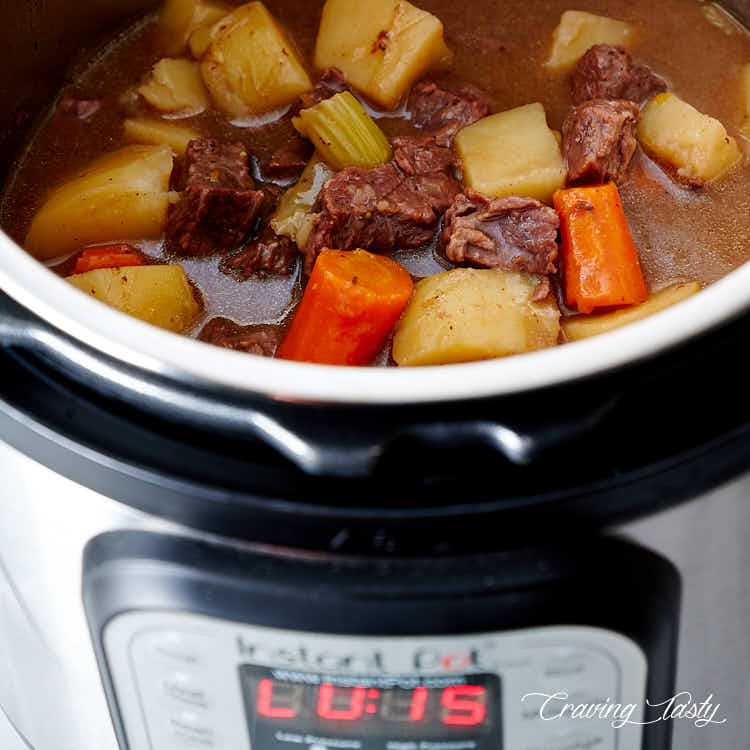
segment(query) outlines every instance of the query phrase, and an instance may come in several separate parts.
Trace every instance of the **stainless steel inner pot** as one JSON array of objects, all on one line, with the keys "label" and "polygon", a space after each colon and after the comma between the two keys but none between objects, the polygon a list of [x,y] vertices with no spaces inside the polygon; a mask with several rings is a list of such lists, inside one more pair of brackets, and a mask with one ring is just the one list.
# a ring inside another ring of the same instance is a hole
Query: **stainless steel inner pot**
[{"label": "stainless steel inner pot", "polygon": [[[91,370],[99,367],[99,376],[121,388],[137,387],[113,367],[105,368],[79,349],[81,343],[117,362],[125,363],[177,385],[211,389],[211,393],[262,396],[278,402],[355,405],[418,404],[504,396],[573,382],[586,377],[597,376],[656,356],[730,321],[750,307],[750,264],[743,267],[695,297],[652,318],[595,339],[508,359],[440,368],[394,369],[389,370],[322,367],[264,359],[213,347],[157,329],[104,306],[78,292],[34,260],[5,235],[0,235],[0,288],[39,319],[26,319],[6,312],[0,319],[0,339],[44,351],[50,356]],[[0,115],[0,169],[7,171],[17,148],[37,114],[61,82],[72,54],[152,5],[141,0],[27,1],[1,0],[0,44],[5,52],[0,78],[3,105]],[[737,17],[750,22],[750,1],[734,0],[724,3]]]}]

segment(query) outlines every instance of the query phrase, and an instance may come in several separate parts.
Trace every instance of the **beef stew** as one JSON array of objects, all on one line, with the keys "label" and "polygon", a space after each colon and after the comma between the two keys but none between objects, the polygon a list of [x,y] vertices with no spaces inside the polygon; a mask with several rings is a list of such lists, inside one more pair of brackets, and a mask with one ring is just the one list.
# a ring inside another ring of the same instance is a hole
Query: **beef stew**
[{"label": "beef stew", "polygon": [[[570,11],[563,2],[540,5],[470,1],[459,10],[444,2],[377,2],[361,17],[351,3],[252,2],[235,8],[219,3],[172,0],[79,64],[19,160],[3,197],[2,226],[32,253],[84,291],[152,323],[222,346],[256,354],[339,364],[444,364],[519,354],[610,330],[693,294],[750,258],[749,173],[744,163],[747,68],[750,40],[745,30],[712,6],[687,0],[660,3],[586,2],[584,11]],[[411,273],[414,296],[383,293],[383,263],[366,263],[343,284],[339,271],[313,275],[321,253],[360,250],[389,258]],[[314,334],[324,339],[298,356],[282,343],[299,325],[300,302],[322,288],[330,304],[350,311],[343,321],[316,317]],[[98,248],[125,242],[148,271],[118,272],[136,264]],[[328,344],[337,325],[343,339],[355,339],[335,353]],[[380,23],[365,57],[355,42],[372,34]],[[161,280],[157,286],[132,280],[150,275]]]}]

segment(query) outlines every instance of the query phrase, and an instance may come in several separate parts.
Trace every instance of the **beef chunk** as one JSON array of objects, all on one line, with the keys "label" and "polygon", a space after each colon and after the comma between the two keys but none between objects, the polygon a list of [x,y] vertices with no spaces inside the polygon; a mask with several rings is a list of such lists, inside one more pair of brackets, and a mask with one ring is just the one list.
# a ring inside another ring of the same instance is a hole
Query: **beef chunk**
[{"label": "beef chunk", "polygon": [[56,109],[63,114],[74,117],[81,120],[85,120],[94,115],[101,108],[102,104],[100,100],[90,99],[81,99],[73,97],[69,95],[65,95],[58,101]]},{"label": "beef chunk", "polygon": [[[290,275],[294,270],[298,253],[297,247],[289,238],[278,235],[267,225],[260,236],[256,236],[244,249],[222,260],[219,268],[225,273],[243,281],[253,278],[264,278],[270,275]],[[266,225],[278,206],[279,201],[284,192],[283,188],[267,183],[263,188],[263,201],[258,213],[258,222],[261,226]]]},{"label": "beef chunk", "polygon": [[181,178],[184,184],[176,186],[179,190],[205,186],[210,189],[254,190],[254,183],[248,168],[248,155],[244,145],[240,143],[231,143],[210,139],[197,139],[189,142],[184,159],[184,165]]},{"label": "beef chunk", "polygon": [[294,269],[298,254],[297,246],[287,237],[278,235],[269,227],[264,232],[260,238],[253,241],[243,250],[227,258],[221,263],[220,267],[223,272],[243,281],[253,278],[263,278],[272,274],[289,276]]},{"label": "beef chunk", "polygon": [[237,248],[251,229],[264,201],[264,192],[255,190],[254,182],[248,171],[248,157],[245,147],[238,143],[227,143],[209,139],[192,140],[187,149],[176,188],[182,191],[179,201],[169,209],[166,232],[166,247],[171,252],[183,255],[203,256],[221,251],[226,252]]},{"label": "beef chunk", "polygon": [[558,253],[557,236],[559,225],[559,216],[554,210],[531,198],[516,197],[490,198],[472,190],[457,196],[446,214],[445,225],[441,240],[445,257],[455,263],[468,263],[474,266],[546,275],[555,272]]},{"label": "beef chunk", "polygon": [[265,183],[262,188],[263,196],[263,201],[260,209],[258,215],[259,222],[266,223],[274,214],[286,189],[271,183]]},{"label": "beef chunk", "polygon": [[265,169],[265,173],[276,179],[297,179],[314,154],[314,146],[309,140],[302,138],[294,138],[275,151]]},{"label": "beef chunk", "polygon": [[422,82],[415,85],[411,92],[407,106],[412,115],[412,119],[415,125],[434,135],[437,143],[442,146],[450,147],[459,130],[488,115],[490,110],[482,92],[471,86],[464,86],[454,93],[441,89],[433,82]]},{"label": "beef chunk", "polygon": [[421,137],[409,136],[401,136],[393,140],[395,162],[402,171],[409,176],[426,175],[441,173],[450,173],[456,166],[456,160],[451,150],[437,145],[436,141],[430,136]]},{"label": "beef chunk", "polygon": [[349,84],[342,71],[337,68],[329,68],[323,74],[321,78],[311,91],[302,95],[302,103],[304,107],[311,107],[318,103],[335,95],[341,93],[350,89]]},{"label": "beef chunk", "polygon": [[563,152],[568,166],[568,181],[572,184],[601,183],[610,180],[618,182],[622,179],[636,150],[637,142],[635,133],[639,115],[639,106],[633,102],[622,100],[591,100],[571,110],[563,125]]},{"label": "beef chunk", "polygon": [[453,157],[449,150],[439,147],[430,139],[395,139],[395,159],[386,165],[373,169],[348,168],[341,171],[325,183],[314,206],[311,232],[305,246],[305,271],[310,273],[318,254],[325,248],[348,250],[359,248],[388,252],[398,248],[414,248],[429,242],[437,231],[440,218],[461,188],[452,173]]},{"label": "beef chunk", "polygon": [[575,67],[571,80],[571,90],[574,106],[595,99],[628,100],[641,104],[652,96],[667,89],[666,82],[643,64],[636,63],[625,49],[609,45],[596,45],[587,51]]},{"label": "beef chunk", "polygon": [[259,325],[241,326],[228,319],[219,317],[209,321],[198,336],[199,340],[222,347],[267,357],[274,357],[283,337],[283,333],[279,327],[270,325]]}]

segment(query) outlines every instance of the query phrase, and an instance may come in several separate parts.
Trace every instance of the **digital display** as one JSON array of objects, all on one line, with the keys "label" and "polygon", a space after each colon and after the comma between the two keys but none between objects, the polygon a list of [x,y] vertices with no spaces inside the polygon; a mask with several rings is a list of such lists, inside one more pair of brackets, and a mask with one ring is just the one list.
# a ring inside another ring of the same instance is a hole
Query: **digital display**
[{"label": "digital display", "polygon": [[464,750],[500,750],[500,681],[498,675],[478,674],[411,677],[346,677],[242,665],[240,675],[253,750],[289,750],[293,747],[314,748],[342,747],[363,750],[420,750],[420,742],[447,743],[444,747],[455,747],[457,741]]}]

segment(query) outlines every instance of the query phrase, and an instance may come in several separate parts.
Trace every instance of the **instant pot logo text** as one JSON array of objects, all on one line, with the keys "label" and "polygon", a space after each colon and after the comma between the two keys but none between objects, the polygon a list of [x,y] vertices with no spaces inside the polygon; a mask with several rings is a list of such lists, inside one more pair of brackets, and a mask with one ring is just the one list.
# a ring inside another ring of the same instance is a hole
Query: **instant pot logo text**
[{"label": "instant pot logo text", "polygon": [[[291,648],[269,646],[261,643],[251,642],[239,635],[236,641],[240,657],[256,664],[279,666],[294,668],[311,668],[316,670],[357,673],[386,674],[391,673],[385,653],[378,649],[350,651],[314,650],[306,646],[298,646]],[[490,654],[487,649],[471,648],[465,650],[447,651],[429,647],[421,647],[411,654],[408,666],[421,673],[439,672],[444,673],[461,673],[493,668],[490,662]],[[400,670],[407,666],[402,664]]]}]

